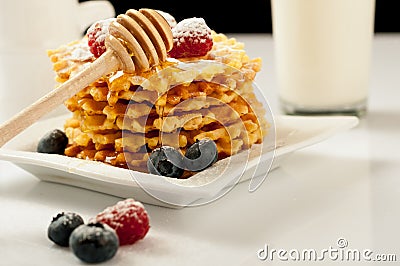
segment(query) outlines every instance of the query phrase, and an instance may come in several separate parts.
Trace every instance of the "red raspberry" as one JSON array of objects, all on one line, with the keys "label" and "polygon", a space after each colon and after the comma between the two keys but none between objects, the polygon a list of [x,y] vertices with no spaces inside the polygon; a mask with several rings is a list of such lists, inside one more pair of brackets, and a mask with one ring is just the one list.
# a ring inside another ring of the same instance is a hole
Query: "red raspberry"
[{"label": "red raspberry", "polygon": [[144,238],[150,228],[149,221],[149,217],[142,203],[131,198],[129,198],[118,202],[113,206],[108,207],[98,214],[96,216],[91,222],[98,222],[107,224],[115,230],[119,238],[120,245],[125,245],[132,244],[139,240]]},{"label": "red raspberry", "polygon": [[88,43],[90,50],[91,53],[97,58],[101,56],[106,50],[105,41],[105,37],[107,36],[110,23],[116,19],[114,18],[108,18],[110,19],[101,20],[96,22],[91,25],[87,31],[86,35],[88,38]]},{"label": "red raspberry", "polygon": [[172,50],[168,53],[170,57],[177,58],[193,57],[204,56],[211,50],[213,45],[213,41],[211,35],[211,29],[207,25],[203,18],[197,18],[195,17],[182,20],[176,26],[172,28],[173,38],[174,44]]}]

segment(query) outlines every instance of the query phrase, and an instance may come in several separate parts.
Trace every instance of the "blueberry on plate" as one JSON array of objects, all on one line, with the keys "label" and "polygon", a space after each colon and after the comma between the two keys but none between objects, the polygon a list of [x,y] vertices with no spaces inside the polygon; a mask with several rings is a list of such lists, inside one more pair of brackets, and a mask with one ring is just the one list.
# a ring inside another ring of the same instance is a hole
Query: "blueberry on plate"
[{"label": "blueberry on plate", "polygon": [[214,141],[210,139],[207,138],[194,142],[186,151],[185,156],[190,160],[185,160],[185,169],[192,171],[201,171],[207,168],[216,162],[218,158],[218,152],[217,147]]},{"label": "blueberry on plate", "polygon": [[160,175],[173,178],[180,178],[183,174],[184,170],[179,166],[183,165],[183,155],[176,149],[170,146],[162,146],[162,147],[154,149],[151,153],[147,162],[148,171],[152,174]]},{"label": "blueberry on plate", "polygon": [[69,246],[69,238],[74,229],[84,223],[83,218],[79,215],[75,213],[69,212],[62,212],[54,216],[48,228],[48,238],[56,244],[60,246],[64,246],[65,247]]},{"label": "blueberry on plate", "polygon": [[102,223],[90,223],[81,225],[74,230],[70,236],[69,242],[73,252],[78,258],[84,262],[89,263],[98,263],[106,261],[112,258],[116,253],[118,249],[119,245],[119,240],[115,230],[106,224]]},{"label": "blueberry on plate", "polygon": [[43,136],[39,141],[37,148],[37,152],[41,153],[58,154],[64,154],[64,151],[68,143],[68,139],[65,133],[62,131],[58,129],[53,129],[55,130],[50,131]]}]

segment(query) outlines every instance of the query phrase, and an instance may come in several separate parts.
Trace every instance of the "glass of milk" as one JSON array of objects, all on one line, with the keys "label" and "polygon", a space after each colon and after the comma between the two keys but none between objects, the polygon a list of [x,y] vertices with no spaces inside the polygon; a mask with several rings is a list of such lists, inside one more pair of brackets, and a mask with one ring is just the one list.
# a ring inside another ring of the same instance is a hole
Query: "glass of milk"
[{"label": "glass of milk", "polygon": [[367,106],[371,59],[371,49],[374,30],[375,0],[271,0],[272,20],[280,103],[283,111],[287,114],[349,114],[361,116],[366,112]]}]

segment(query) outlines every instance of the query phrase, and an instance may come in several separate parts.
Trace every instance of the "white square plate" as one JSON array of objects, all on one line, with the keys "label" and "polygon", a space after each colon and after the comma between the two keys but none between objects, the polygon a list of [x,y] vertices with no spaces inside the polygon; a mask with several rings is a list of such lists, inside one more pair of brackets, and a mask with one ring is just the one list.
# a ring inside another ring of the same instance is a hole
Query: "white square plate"
[{"label": "white square plate", "polygon": [[[338,133],[356,126],[360,120],[356,117],[348,116],[304,116],[278,116],[274,117],[276,137],[276,147],[263,147],[263,153],[256,156],[246,154],[239,154],[220,161],[203,171],[185,180],[178,180],[155,175],[137,172],[108,165],[104,163],[52,154],[44,154],[35,152],[38,141],[46,132],[56,128],[62,129],[67,116],[60,116],[37,122],[6,144],[0,151],[0,159],[9,161],[29,172],[41,180],[79,187],[125,198],[132,197],[145,203],[176,208],[206,203],[229,191],[237,182],[241,182],[251,179],[249,186],[255,189],[260,185],[269,171],[278,167],[281,160],[287,155],[295,151],[326,139]],[[259,151],[257,144],[251,151]]]}]

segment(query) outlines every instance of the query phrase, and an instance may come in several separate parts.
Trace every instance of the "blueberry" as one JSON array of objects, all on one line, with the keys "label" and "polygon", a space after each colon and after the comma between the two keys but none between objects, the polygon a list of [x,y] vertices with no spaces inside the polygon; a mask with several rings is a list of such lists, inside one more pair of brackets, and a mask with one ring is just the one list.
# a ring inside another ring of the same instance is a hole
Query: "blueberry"
[{"label": "blueberry", "polygon": [[185,161],[185,169],[192,171],[199,171],[203,170],[207,168],[216,162],[218,158],[218,152],[217,147],[214,141],[206,138],[201,140],[194,143],[186,150],[185,157],[189,159]]},{"label": "blueberry", "polygon": [[69,241],[73,252],[78,258],[84,262],[89,263],[98,263],[106,261],[112,258],[116,253],[118,249],[119,245],[119,240],[115,230],[110,227],[106,224],[100,223],[90,223],[81,225],[73,231],[70,237]]},{"label": "blueberry", "polygon": [[52,241],[58,245],[66,247],[69,246],[69,238],[74,229],[84,223],[84,222],[81,216],[75,213],[69,212],[61,212],[54,217],[51,222],[48,228],[48,238]]},{"label": "blueberry", "polygon": [[178,178],[181,177],[184,171],[179,165],[183,165],[182,161],[183,157],[181,153],[176,149],[170,146],[162,146],[162,147],[154,149],[151,153],[147,162],[147,167],[150,173],[174,178]]},{"label": "blueberry", "polygon": [[65,133],[59,129],[55,129],[45,134],[39,141],[37,148],[37,152],[41,153],[58,154],[64,154],[64,151],[68,143],[68,139]]}]

